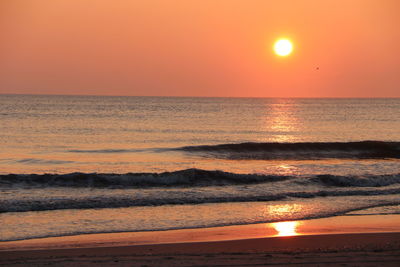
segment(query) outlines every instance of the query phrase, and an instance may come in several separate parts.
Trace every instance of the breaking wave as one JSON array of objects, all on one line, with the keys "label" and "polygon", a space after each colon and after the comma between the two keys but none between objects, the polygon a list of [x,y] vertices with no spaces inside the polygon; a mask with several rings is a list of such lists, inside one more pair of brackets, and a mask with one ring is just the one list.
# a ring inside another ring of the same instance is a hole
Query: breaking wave
[{"label": "breaking wave", "polygon": [[310,179],[310,181],[322,184],[323,185],[333,186],[340,187],[378,187],[387,186],[400,183],[400,174],[390,175],[380,175],[358,176],[343,176],[331,175],[318,175]]},{"label": "breaking wave", "polygon": [[[0,175],[0,186],[1,190],[27,189],[28,195],[10,198],[6,196],[0,200],[0,212],[15,212],[70,209],[114,208],[142,206],[179,205],[192,204],[273,201],[295,198],[314,198],[334,196],[340,197],[400,194],[400,173],[388,175],[339,176],[330,174],[320,175],[287,176],[252,174],[241,174],[219,171],[212,171],[197,169],[187,169],[181,171],[158,173],[133,173],[121,174],[81,173],[59,174],[18,174]],[[40,194],[31,195],[31,189],[48,190],[58,187],[62,190],[77,187],[78,191],[71,191],[71,195],[55,196],[50,195],[41,197]],[[113,193],[104,193],[111,188],[121,189]],[[230,188],[213,188],[209,186],[230,186]],[[88,195],[79,192],[92,192],[92,188],[99,188]],[[91,190],[82,191],[83,187]]]},{"label": "breaking wave", "polygon": [[29,187],[75,187],[114,188],[123,188],[130,187],[135,188],[158,187],[181,187],[212,186],[235,185],[282,181],[291,178],[288,176],[266,175],[256,174],[241,174],[219,171],[212,171],[197,169],[187,169],[173,172],[153,173],[138,173],[116,174],[90,173],[49,174],[16,174],[0,175],[0,187],[18,186]]},{"label": "breaking wave", "polygon": [[270,183],[291,180],[295,183],[300,184],[319,184],[323,186],[348,187],[379,187],[400,184],[400,173],[395,174],[373,175],[344,176],[327,174],[321,175],[303,175],[299,176],[254,174],[241,174],[214,170],[214,171],[198,169],[188,169],[173,172],[153,173],[128,173],[124,174],[88,173],[48,174],[16,174],[0,175],[0,188],[14,187],[33,188],[58,187],[78,187],[101,188],[130,188],[175,187],[197,187],[216,186],[245,185],[265,183]]},{"label": "breaking wave", "polygon": [[400,159],[400,142],[368,141],[360,141],[358,142],[310,142],[288,143],[255,143],[253,142],[234,144],[204,145],[200,146],[187,146],[175,149],[177,150],[192,153],[196,153],[202,156],[236,160],[245,159],[272,160],[275,159],[295,159],[293,160],[310,159],[338,158],[347,159],[345,158],[367,159],[382,159],[389,158]]}]

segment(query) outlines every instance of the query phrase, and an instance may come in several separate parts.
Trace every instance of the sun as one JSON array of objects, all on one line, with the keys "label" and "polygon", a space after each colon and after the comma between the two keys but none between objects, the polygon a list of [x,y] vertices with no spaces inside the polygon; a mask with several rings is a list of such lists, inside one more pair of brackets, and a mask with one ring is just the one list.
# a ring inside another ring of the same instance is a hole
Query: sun
[{"label": "sun", "polygon": [[293,50],[293,46],[291,41],[288,39],[278,39],[274,44],[274,52],[279,56],[285,57],[291,54]]}]

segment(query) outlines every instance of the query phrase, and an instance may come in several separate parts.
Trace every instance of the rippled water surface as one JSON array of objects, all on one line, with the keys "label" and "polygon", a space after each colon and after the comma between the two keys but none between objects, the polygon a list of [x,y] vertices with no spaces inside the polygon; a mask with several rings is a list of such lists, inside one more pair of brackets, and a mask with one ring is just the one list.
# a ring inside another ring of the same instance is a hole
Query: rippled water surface
[{"label": "rippled water surface", "polygon": [[125,97],[1,95],[0,100],[0,218],[3,223],[0,232],[0,240],[9,240],[83,233],[156,230],[216,226],[333,216],[346,213],[363,214],[363,210],[377,209],[397,213],[400,200],[400,99],[279,99],[211,98]]}]

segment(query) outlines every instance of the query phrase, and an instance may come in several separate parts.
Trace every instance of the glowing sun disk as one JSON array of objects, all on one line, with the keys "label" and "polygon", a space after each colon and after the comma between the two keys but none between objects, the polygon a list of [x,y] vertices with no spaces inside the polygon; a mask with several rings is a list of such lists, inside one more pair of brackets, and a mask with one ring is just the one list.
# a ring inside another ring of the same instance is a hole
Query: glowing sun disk
[{"label": "glowing sun disk", "polygon": [[279,56],[287,56],[292,53],[293,49],[293,46],[291,41],[287,39],[280,39],[276,41],[274,45],[274,52]]}]

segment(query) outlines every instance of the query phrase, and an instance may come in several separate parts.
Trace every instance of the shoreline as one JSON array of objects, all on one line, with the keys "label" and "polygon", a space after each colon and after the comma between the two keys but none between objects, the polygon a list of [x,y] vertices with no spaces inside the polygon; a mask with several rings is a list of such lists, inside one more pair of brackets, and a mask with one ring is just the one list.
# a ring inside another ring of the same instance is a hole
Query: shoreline
[{"label": "shoreline", "polygon": [[154,231],[102,233],[93,233],[65,236],[37,238],[11,241],[4,241],[0,242],[0,251],[54,249],[85,248],[100,247],[130,246],[187,243],[231,241],[237,240],[299,236],[333,235],[346,234],[400,233],[400,214],[391,214],[383,215],[345,215],[322,218],[293,221],[226,226],[202,228],[185,229]]},{"label": "shoreline", "polygon": [[400,215],[354,215],[352,216],[341,216],[310,220],[249,225],[150,232],[137,232],[102,234],[93,234],[35,239],[18,241],[0,242],[0,265],[11,266],[23,266],[27,265],[40,266],[50,264],[60,266],[219,266],[246,266],[299,264],[303,266],[318,264],[329,265],[346,264],[352,266],[397,266],[400,261]]},{"label": "shoreline", "polygon": [[0,266],[42,266],[46,265],[65,266],[159,266],[243,266],[288,265],[313,266],[317,265],[330,266],[342,265],[347,266],[398,266],[400,259],[400,232],[396,233],[375,233],[316,235],[293,236],[208,242],[139,245],[108,247],[76,248],[62,249],[52,249],[17,251],[0,251]]}]

